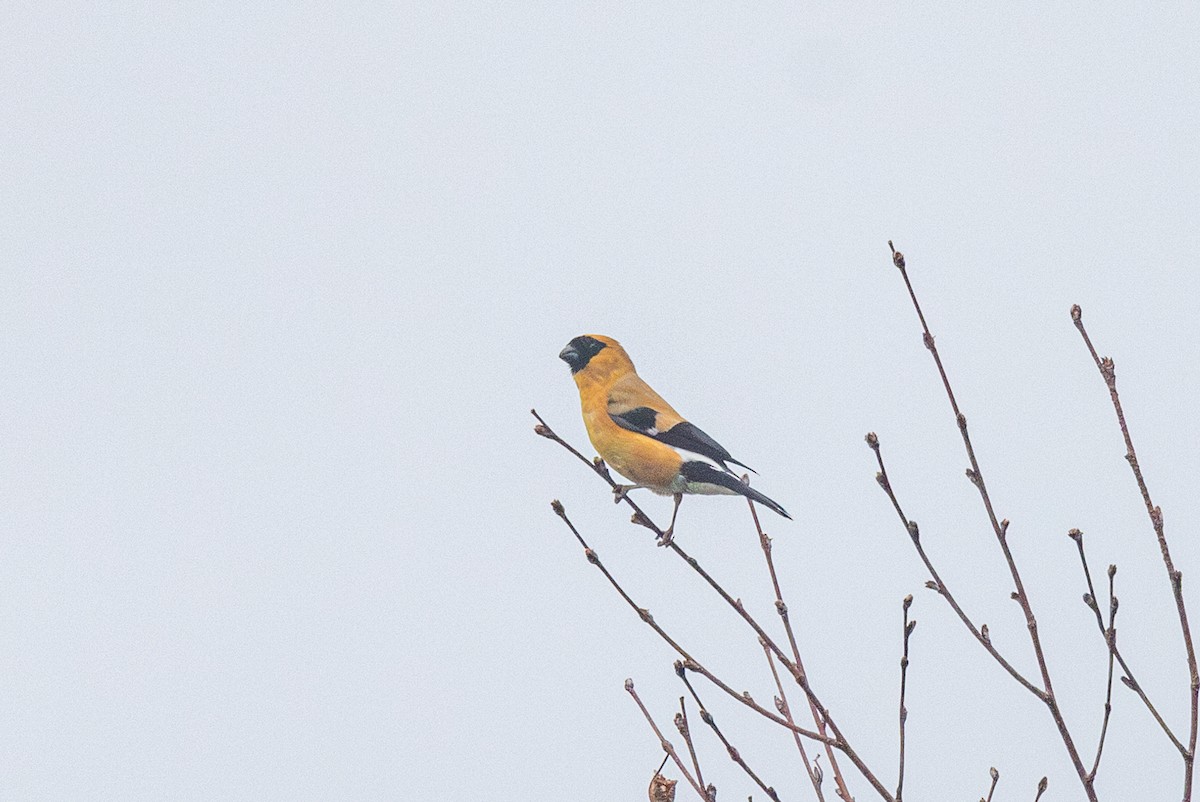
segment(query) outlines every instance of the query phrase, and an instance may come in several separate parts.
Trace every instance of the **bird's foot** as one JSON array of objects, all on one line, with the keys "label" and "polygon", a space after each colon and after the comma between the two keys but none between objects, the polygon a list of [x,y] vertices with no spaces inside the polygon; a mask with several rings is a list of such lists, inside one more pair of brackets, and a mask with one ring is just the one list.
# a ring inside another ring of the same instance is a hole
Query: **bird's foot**
[{"label": "bird's foot", "polygon": [[618,484],[613,487],[614,504],[619,504],[635,486],[631,485],[622,485]]},{"label": "bird's foot", "polygon": [[661,535],[656,542],[659,547],[667,547],[671,545],[673,541],[673,527],[661,533]]}]

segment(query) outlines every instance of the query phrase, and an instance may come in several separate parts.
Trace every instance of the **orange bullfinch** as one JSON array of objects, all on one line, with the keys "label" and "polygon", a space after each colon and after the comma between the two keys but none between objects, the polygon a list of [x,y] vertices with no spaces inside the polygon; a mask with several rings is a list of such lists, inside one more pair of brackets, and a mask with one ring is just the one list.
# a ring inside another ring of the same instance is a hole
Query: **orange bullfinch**
[{"label": "orange bullfinch", "polygon": [[631,489],[643,488],[675,497],[671,524],[664,533],[660,545],[669,545],[683,494],[739,494],[791,519],[782,506],[740,480],[728,467],[727,462],[751,470],[695,425],[686,420],[638,376],[631,360],[619,342],[601,335],[582,335],[571,340],[558,356],[568,364],[579,391],[583,417],[589,438],[603,460],[634,484],[617,486],[614,490],[617,502]]}]

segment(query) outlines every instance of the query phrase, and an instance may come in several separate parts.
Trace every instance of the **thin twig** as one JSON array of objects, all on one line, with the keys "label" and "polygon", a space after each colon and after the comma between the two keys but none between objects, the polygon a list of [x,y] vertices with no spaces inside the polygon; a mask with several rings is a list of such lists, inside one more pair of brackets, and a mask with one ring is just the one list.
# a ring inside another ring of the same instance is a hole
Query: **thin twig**
[{"label": "thin twig", "polygon": [[876,457],[879,470],[875,478],[887,495],[912,541],[916,550],[933,580],[926,585],[944,598],[968,630],[992,657],[1023,687],[1040,699],[1044,699],[1044,692],[1021,674],[999,651],[990,639],[985,626],[977,627],[956,600],[948,585],[942,580],[922,544],[918,524],[906,516],[895,493],[882,457],[880,442],[876,434],[872,431],[865,438]]},{"label": "thin twig", "polygon": [[771,799],[775,802],[780,801],[773,787],[766,785],[748,765],[739,752],[730,742],[717,725],[713,716],[708,712],[695,689],[688,679],[683,664],[678,661],[675,665],[676,672],[692,695],[699,709],[701,718],[713,731],[725,747],[730,757],[763,791]]},{"label": "thin twig", "polygon": [[981,802],[992,802],[993,795],[997,785],[1000,776],[998,771],[995,767],[991,767],[989,771],[991,782],[986,800],[981,799]]},{"label": "thin twig", "polygon": [[[782,596],[781,588],[773,561],[772,541],[762,528],[755,504],[751,500],[747,499],[771,580],[775,596],[775,607],[781,619],[790,645],[793,662],[800,672],[804,673],[803,664],[790,618],[789,609]],[[826,743],[826,753],[836,785],[836,793],[845,802],[854,802],[839,766],[832,747]],[[809,697],[810,712],[818,731],[827,735],[826,724],[814,699]],[[742,481],[748,483],[749,476],[743,476]]]},{"label": "thin twig", "polygon": [[901,274],[922,327],[924,344],[933,357],[957,424],[970,464],[967,476],[977,488],[1016,589],[1013,597],[1022,609],[1042,680],[1041,697],[1052,717],[1090,802],[1096,802],[1096,795],[1070,732],[1061,713],[1053,688],[1039,633],[1036,619],[1017,566],[1007,541],[1008,521],[998,519],[970,438],[966,416],[960,410],[932,334],[921,309],[907,271],[904,256],[889,241],[894,263]]},{"label": "thin twig", "polygon": [[903,633],[903,651],[900,663],[901,671],[899,705],[899,743],[898,776],[897,790],[895,796],[897,802],[902,802],[905,764],[905,728],[908,712],[905,704],[907,671],[909,663],[909,641],[916,624],[916,620],[910,621],[908,615],[913,599],[911,594],[905,597],[902,604],[904,620]]},{"label": "thin twig", "polygon": [[[1095,758],[1089,776],[1094,781],[1102,755],[1107,731],[1112,712],[1112,694],[1116,632],[1115,627],[1115,617],[1118,607],[1118,601],[1115,595],[1115,577],[1117,569],[1115,565],[1110,565],[1108,570],[1109,586],[1109,609],[1108,626],[1105,632],[1105,639],[1108,645],[1108,657],[1106,693],[1102,723]],[[1097,605],[1094,595],[1091,601],[1093,605]]]},{"label": "thin twig", "polygon": [[702,802],[710,802],[708,796],[688,770],[679,757],[673,746],[663,735],[645,705],[637,694],[632,679],[626,679],[624,685],[625,689],[633,699],[643,714],[659,741],[661,747],[668,756],[674,761],[681,772],[701,798]]},{"label": "thin twig", "polygon": [[[794,724],[794,722],[784,689],[782,681],[776,668],[772,652],[765,642],[760,642],[769,666],[779,695],[775,698],[776,708],[786,719],[790,724]],[[793,731],[792,733],[805,769],[817,795],[818,802],[824,802],[822,787],[823,774],[810,763],[804,744],[797,733]]]},{"label": "thin twig", "polygon": [[1186,652],[1190,683],[1190,722],[1188,746],[1183,752],[1185,768],[1183,802],[1189,802],[1192,794],[1194,761],[1196,750],[1198,724],[1200,720],[1200,675],[1182,589],[1182,573],[1175,568],[1165,535],[1161,508],[1153,504],[1125,418],[1116,385],[1115,365],[1111,357],[1100,358],[1082,322],[1082,310],[1077,304],[1071,307],[1072,320],[1083,339],[1095,364],[1107,386],[1126,448],[1125,457],[1131,468],[1153,527],[1175,600]]},{"label": "thin twig", "polygon": [[[1083,533],[1078,529],[1072,529],[1067,533],[1077,545],[1088,590],[1084,597],[1084,602],[1094,613],[1099,631],[1110,652],[1123,672],[1122,683],[1136,693],[1170,741],[1182,755],[1186,755],[1186,748],[1178,739],[1150,699],[1139,681],[1135,678],[1120,649],[1114,633],[1110,639],[1099,607],[1086,556],[1083,539]],[[1115,574],[1115,567],[1110,566],[1110,570]],[[1110,586],[1110,605],[1112,596]]]},{"label": "thin twig", "polygon": [[688,724],[685,703],[685,697],[680,696],[680,713],[676,714],[675,721],[676,727],[684,738],[690,754],[698,783],[700,787],[705,789],[706,797],[714,795],[708,793],[708,787],[704,782],[701,769],[690,732]]}]

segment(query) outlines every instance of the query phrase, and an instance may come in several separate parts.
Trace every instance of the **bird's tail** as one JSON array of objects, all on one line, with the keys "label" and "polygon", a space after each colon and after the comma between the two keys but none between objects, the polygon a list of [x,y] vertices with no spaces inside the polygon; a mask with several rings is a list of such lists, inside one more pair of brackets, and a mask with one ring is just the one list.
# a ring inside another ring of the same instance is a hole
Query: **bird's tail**
[{"label": "bird's tail", "polygon": [[791,516],[787,512],[782,506],[762,493],[753,488],[748,485],[743,483],[739,492],[755,502],[771,509],[778,514],[790,520]]}]

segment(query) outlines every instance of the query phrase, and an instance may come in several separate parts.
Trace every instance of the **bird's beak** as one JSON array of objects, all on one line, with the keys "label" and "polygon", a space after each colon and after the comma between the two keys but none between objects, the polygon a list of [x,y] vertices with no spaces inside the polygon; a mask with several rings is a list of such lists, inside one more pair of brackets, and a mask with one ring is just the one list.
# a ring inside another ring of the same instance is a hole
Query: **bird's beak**
[{"label": "bird's beak", "polygon": [[567,345],[560,353],[558,357],[569,364],[571,363],[572,359],[578,357],[578,352],[573,346]]}]

